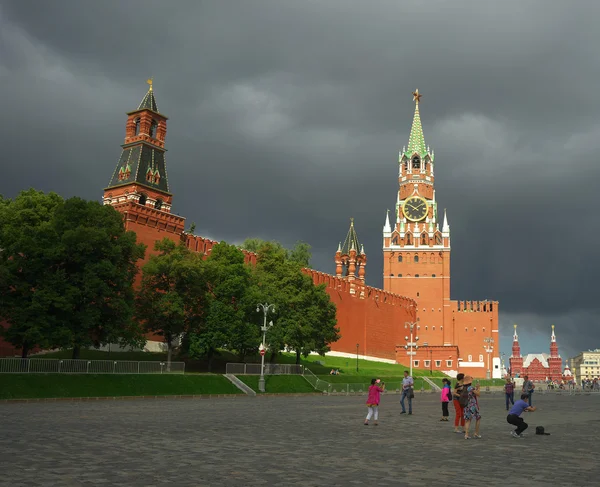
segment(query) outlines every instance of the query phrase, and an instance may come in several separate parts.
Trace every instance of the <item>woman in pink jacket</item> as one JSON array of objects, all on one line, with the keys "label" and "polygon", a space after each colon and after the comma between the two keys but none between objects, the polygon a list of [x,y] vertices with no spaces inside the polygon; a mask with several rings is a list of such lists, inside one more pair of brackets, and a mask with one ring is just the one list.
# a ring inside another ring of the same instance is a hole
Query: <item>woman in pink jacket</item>
[{"label": "woman in pink jacket", "polygon": [[449,421],[449,413],[448,406],[449,402],[451,402],[453,398],[450,381],[446,378],[442,379],[443,387],[441,393],[442,415],[441,421]]},{"label": "woman in pink jacket", "polygon": [[364,423],[364,425],[368,425],[371,418],[373,417],[374,421],[374,425],[377,425],[378,417],[378,408],[380,400],[380,395],[385,389],[385,383],[380,380],[374,378],[371,382],[369,389],[367,401],[368,413]]}]

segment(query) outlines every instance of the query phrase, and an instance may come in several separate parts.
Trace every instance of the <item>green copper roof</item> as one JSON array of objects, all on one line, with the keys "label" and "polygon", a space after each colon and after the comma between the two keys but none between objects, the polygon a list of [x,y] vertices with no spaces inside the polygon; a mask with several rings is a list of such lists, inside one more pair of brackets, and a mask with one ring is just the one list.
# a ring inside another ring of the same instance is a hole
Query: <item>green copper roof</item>
[{"label": "green copper roof", "polygon": [[154,95],[152,87],[150,88],[142,100],[139,106],[138,105],[138,110],[147,109],[159,113]]},{"label": "green copper roof", "polygon": [[357,254],[361,254],[361,248],[354,226],[354,222],[352,217],[351,222],[349,230],[345,240],[341,248],[342,254],[349,254],[351,249],[355,250]]},{"label": "green copper roof", "polygon": [[410,157],[412,154],[417,153],[421,156],[427,155],[427,148],[424,139],[419,110],[419,105],[418,100],[415,107],[415,111],[411,129],[408,146],[405,154]]}]

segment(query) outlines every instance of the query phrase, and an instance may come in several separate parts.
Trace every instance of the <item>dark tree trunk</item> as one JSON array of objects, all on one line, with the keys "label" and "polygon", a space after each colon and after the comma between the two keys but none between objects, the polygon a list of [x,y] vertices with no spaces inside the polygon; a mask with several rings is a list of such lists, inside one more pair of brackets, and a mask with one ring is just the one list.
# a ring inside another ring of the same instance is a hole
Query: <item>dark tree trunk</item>
[{"label": "dark tree trunk", "polygon": [[173,346],[172,345],[172,340],[170,339],[168,340],[167,341],[167,349],[168,347],[167,356],[167,372],[170,372],[171,370],[172,350]]},{"label": "dark tree trunk", "polygon": [[301,357],[301,353],[299,349],[297,349],[296,352],[296,365],[299,365],[300,363]]},{"label": "dark tree trunk", "polygon": [[275,351],[274,350],[271,354],[271,356],[269,362],[270,363],[272,364],[276,362],[277,352]]},{"label": "dark tree trunk", "polygon": [[78,359],[80,358],[81,346],[77,345],[76,344],[73,348],[72,355],[72,359]]},{"label": "dark tree trunk", "polygon": [[28,352],[29,354],[30,347],[28,343],[24,343],[22,347],[22,351],[21,358],[25,359],[26,358],[28,357]]},{"label": "dark tree trunk", "polygon": [[211,348],[211,351],[210,349],[207,356],[208,360],[207,367],[207,371],[210,373],[212,370],[213,360],[214,356],[214,352]]}]

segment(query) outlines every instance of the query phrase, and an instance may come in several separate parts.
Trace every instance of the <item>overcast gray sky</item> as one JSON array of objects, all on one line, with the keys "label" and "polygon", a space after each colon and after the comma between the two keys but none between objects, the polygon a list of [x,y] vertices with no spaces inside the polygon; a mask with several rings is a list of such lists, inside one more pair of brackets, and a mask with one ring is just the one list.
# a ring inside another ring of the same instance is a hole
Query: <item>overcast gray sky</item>
[{"label": "overcast gray sky", "polygon": [[197,234],[238,243],[251,236],[278,240],[289,246],[301,239],[313,246],[313,267],[333,273],[333,256],[353,217],[368,256],[367,282],[380,287],[382,279],[382,228],[386,212],[396,201],[398,151],[407,143],[414,107],[410,93],[417,87],[423,95],[420,106],[426,143],[435,150],[437,201],[447,209],[452,233],[452,298],[457,299],[498,299],[501,307],[502,350],[509,355],[513,321],[519,324],[523,352],[549,352],[550,325],[554,322],[563,359],[582,349],[600,347],[598,286],[592,277],[600,272],[596,187],[600,174],[600,50],[600,3],[592,2],[506,1],[380,1],[328,0],[176,1],[0,0],[0,101],[2,109],[2,174],[0,192],[10,197],[29,187],[99,200],[119,157],[127,111],[135,109],[147,90],[146,79],[152,75],[159,110],[170,117],[167,138],[169,178],[176,212],[197,224]]}]

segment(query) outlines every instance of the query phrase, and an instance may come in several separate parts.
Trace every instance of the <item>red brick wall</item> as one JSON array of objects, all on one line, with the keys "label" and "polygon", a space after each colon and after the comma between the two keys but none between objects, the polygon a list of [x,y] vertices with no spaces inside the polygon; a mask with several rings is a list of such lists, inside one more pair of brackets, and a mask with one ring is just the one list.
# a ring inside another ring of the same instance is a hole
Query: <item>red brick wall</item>
[{"label": "red brick wall", "polygon": [[311,275],[315,284],[326,284],[326,290],[332,301],[336,304],[338,325],[340,329],[341,339],[331,345],[332,351],[344,352],[353,354],[357,352],[357,343],[359,355],[373,356],[392,360],[396,360],[396,346],[404,343],[404,323],[416,320],[415,302],[410,299],[367,286],[364,287],[364,299],[359,296],[363,286],[358,286],[355,296],[350,293],[350,282],[334,276],[309,269],[305,269],[306,274]]}]

